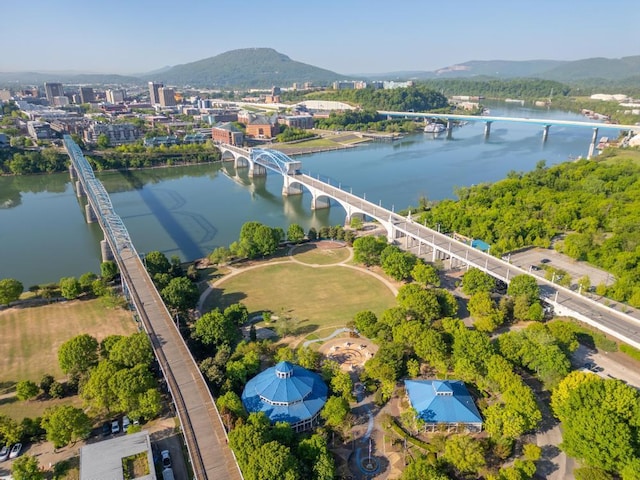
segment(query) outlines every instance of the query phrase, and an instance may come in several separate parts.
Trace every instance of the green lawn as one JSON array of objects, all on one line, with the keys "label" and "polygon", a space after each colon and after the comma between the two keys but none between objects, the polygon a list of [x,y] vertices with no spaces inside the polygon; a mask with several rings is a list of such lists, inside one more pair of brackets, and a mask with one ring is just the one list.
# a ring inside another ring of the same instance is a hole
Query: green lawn
[{"label": "green lawn", "polygon": [[324,249],[318,248],[316,243],[309,243],[311,244],[301,245],[294,250],[293,254],[297,260],[310,265],[327,265],[336,264],[347,259],[349,256],[350,250],[346,247],[331,249]]},{"label": "green lawn", "polygon": [[274,265],[268,265],[262,268],[253,269],[230,278],[213,291],[208,300],[207,304],[224,308],[232,303],[243,302],[251,312],[271,311],[274,315],[290,317],[293,321],[292,325],[298,335],[307,335],[317,331],[324,330],[322,335],[331,333],[332,329],[343,326],[352,319],[357,312],[367,309],[379,314],[386,309],[395,305],[395,298],[392,292],[382,283],[375,278],[363,272],[343,267],[314,268],[292,263]]},{"label": "green lawn", "polygon": [[38,382],[46,372],[58,379],[64,376],[58,365],[57,352],[60,345],[74,336],[85,333],[89,334],[100,340],[111,334],[129,335],[137,331],[136,325],[132,318],[132,313],[124,310],[107,308],[98,300],[76,300],[35,307],[13,308],[0,311],[0,366],[0,386],[23,380],[30,380]]}]

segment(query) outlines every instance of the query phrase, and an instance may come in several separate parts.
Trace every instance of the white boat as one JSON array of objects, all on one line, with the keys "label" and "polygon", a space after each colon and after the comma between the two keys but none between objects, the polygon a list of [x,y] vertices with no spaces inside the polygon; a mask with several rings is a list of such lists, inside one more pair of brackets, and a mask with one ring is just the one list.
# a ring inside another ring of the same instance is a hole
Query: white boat
[{"label": "white boat", "polygon": [[442,124],[434,122],[435,123],[429,123],[425,126],[424,131],[426,133],[440,133],[444,131],[446,127]]}]

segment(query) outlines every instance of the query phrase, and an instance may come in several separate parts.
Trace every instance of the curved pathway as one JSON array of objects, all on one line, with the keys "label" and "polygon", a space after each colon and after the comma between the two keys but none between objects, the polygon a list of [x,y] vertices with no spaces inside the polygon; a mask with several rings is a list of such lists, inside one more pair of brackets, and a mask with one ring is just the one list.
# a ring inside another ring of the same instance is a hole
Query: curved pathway
[{"label": "curved pathway", "polygon": [[231,273],[225,275],[208,285],[207,289],[200,295],[196,308],[197,314],[200,315],[205,301],[212,290],[227,280],[237,275],[254,269],[267,267],[267,266],[284,264],[289,263],[294,263],[311,268],[321,268],[338,267],[349,268],[372,276],[382,283],[397,297],[398,290],[394,284],[381,275],[366,268],[346,263],[353,259],[353,248],[348,246],[344,247],[349,249],[349,256],[345,259],[339,262],[325,265],[305,263],[295,258],[293,254],[297,246],[293,246],[289,249],[287,259],[264,263],[260,263],[243,268],[239,268],[227,265]]},{"label": "curved pathway", "polygon": [[308,340],[303,343],[303,347],[308,347],[310,344],[318,342],[323,342],[330,339],[335,337],[340,334],[343,333],[351,331],[351,329],[347,328],[338,328],[340,329],[336,329],[333,333],[326,337],[317,339],[309,340]]}]

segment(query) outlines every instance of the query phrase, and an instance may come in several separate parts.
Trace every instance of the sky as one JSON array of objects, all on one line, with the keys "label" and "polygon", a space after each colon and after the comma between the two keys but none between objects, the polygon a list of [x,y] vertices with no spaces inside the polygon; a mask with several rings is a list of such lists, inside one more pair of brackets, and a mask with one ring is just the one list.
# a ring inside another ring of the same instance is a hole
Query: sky
[{"label": "sky", "polygon": [[594,57],[618,58],[640,54],[640,8],[635,0],[360,0],[287,1],[267,2],[217,0],[31,0],[2,2],[0,36],[0,72],[36,71],[135,74],[198,60],[239,48],[270,47],[294,60],[343,74],[433,70],[472,60],[576,60]]}]

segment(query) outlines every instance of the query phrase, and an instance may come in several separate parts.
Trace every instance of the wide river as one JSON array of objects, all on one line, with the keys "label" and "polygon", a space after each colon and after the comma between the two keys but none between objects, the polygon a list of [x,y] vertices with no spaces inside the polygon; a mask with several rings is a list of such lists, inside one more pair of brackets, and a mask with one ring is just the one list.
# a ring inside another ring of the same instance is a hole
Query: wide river
[{"label": "wide river", "polygon": [[[534,125],[494,122],[489,139],[484,139],[484,123],[470,123],[453,131],[453,139],[421,133],[390,143],[368,143],[352,149],[302,156],[303,170],[325,178],[388,208],[402,209],[417,204],[420,195],[432,200],[454,197],[454,187],[500,180],[510,171],[530,171],[541,159],[550,165],[587,155],[592,133],[591,128],[551,127],[548,140],[542,143],[542,128]],[[310,211],[310,194],[285,198],[281,196],[282,178],[276,174],[250,180],[242,170],[237,175],[229,163],[99,174],[138,251],[142,253],[157,250],[189,260],[205,256],[218,246],[228,245],[236,239],[243,222],[254,220],[286,229],[290,223],[298,223],[306,230],[312,226],[343,224],[345,213],[337,204],[326,210]],[[0,278],[20,279],[26,289],[33,285],[57,281],[64,276],[78,276],[90,270],[99,274],[101,229],[95,224],[85,224],[84,209],[75,195],[68,174],[26,177],[0,177]],[[491,115],[562,119],[585,121],[583,116],[565,112],[495,103],[490,105]],[[599,134],[615,138],[618,132],[602,128]]]}]

